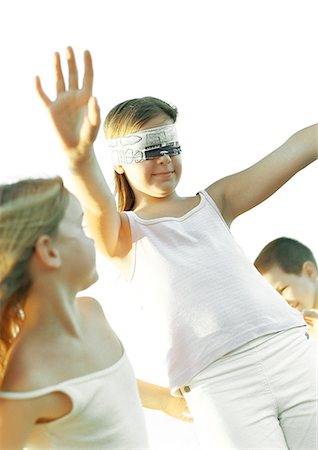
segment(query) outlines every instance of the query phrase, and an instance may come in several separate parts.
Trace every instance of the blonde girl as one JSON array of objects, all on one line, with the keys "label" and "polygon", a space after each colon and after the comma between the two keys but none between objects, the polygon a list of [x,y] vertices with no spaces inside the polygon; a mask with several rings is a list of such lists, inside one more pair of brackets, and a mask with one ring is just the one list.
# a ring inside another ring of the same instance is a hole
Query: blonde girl
[{"label": "blonde girl", "polygon": [[[49,179],[31,179],[0,186],[0,439],[0,448],[8,450],[37,449],[149,449],[142,409],[133,372],[124,350],[118,338],[109,325],[98,302],[89,297],[77,297],[77,293],[85,289],[97,280],[94,241],[83,232],[83,212],[79,202],[63,185],[60,177]],[[169,412],[170,394],[162,390],[154,392],[154,386],[139,382],[145,405]]]},{"label": "blonde girl", "polygon": [[84,52],[85,70],[82,88],[78,88],[78,74],[73,50],[68,47],[69,88],[65,86],[59,54],[55,55],[57,98],[52,102],[43,90],[38,77],[36,83],[38,92],[47,108],[67,156],[78,194],[87,212],[88,224],[100,249],[119,269],[129,285],[129,292],[142,304],[145,318],[149,323],[147,341],[159,343],[158,356],[165,362],[172,392],[186,398],[203,449],[285,449],[296,450],[314,448],[316,444],[316,389],[314,371],[307,369],[314,364],[314,350],[301,314],[290,307],[260,275],[232,238],[229,228],[235,218],[265,200],[299,171],[317,159],[318,142],[318,126],[314,125],[296,133],[276,150],[251,167],[217,181],[193,197],[180,197],[175,190],[181,175],[181,150],[175,126],[177,111],[165,102],[151,97],[126,101],[113,108],[105,120],[105,132],[109,148],[114,158],[119,209],[98,165],[93,148],[100,122],[99,106],[92,95],[93,73],[90,53]]}]

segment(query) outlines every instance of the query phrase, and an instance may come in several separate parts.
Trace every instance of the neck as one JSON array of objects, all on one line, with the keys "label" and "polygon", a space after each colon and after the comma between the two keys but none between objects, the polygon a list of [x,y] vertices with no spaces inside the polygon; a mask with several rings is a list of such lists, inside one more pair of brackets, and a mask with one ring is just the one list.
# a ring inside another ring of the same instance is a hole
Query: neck
[{"label": "neck", "polygon": [[179,197],[175,191],[168,195],[160,197],[156,197],[148,195],[144,193],[139,193],[138,191],[134,191],[135,195],[135,204],[134,211],[139,211],[145,208],[157,207],[158,206],[168,202],[177,200],[180,198]]},{"label": "neck", "polygon": [[60,286],[52,283],[45,286],[40,286],[36,285],[32,287],[26,300],[24,311],[25,315],[23,329],[30,328],[42,329],[46,333],[62,331],[75,336],[79,336],[80,332],[80,326],[79,313],[75,299],[75,293],[68,292]]}]

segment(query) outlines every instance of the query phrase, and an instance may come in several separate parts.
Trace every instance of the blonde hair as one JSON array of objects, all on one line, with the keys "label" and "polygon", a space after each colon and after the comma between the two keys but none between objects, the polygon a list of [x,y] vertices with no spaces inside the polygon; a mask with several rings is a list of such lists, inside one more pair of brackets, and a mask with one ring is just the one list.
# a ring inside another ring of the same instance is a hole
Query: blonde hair
[{"label": "blonde hair", "polygon": [[[147,122],[161,114],[165,114],[172,119],[173,123],[176,121],[178,112],[176,107],[154,97],[143,97],[129,100],[123,102],[114,107],[108,114],[104,122],[104,130],[106,138],[110,139],[136,132],[142,128]],[[114,170],[115,186],[115,192],[118,197],[117,201],[119,211],[128,211],[134,208],[135,197],[132,189],[125,174],[119,174]]]},{"label": "blonde hair", "polygon": [[30,278],[28,269],[29,261],[34,250],[35,243],[40,236],[46,234],[52,236],[56,233],[59,224],[64,215],[69,196],[60,177],[46,179],[29,179],[10,184],[0,186],[0,321],[0,380],[3,375],[5,367],[6,356],[23,323],[24,314],[23,310],[25,300],[32,282]]}]

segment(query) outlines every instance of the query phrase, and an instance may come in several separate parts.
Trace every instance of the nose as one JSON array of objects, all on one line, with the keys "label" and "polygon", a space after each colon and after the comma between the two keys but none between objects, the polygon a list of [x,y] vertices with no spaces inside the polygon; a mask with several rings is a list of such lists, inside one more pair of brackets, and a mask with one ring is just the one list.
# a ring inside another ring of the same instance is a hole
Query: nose
[{"label": "nose", "polygon": [[161,156],[158,157],[158,162],[161,164],[166,164],[166,165],[170,163],[171,161],[171,156],[166,153],[162,152]]}]

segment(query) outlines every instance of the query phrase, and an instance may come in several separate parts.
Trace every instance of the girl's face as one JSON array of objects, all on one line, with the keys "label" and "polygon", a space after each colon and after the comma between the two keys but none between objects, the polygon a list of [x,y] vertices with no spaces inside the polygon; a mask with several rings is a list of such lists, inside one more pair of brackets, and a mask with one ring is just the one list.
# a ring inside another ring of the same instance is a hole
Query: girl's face
[{"label": "girl's face", "polygon": [[79,291],[87,288],[97,280],[98,276],[96,271],[95,260],[96,255],[95,250],[94,241],[86,235],[83,226],[83,212],[79,202],[75,196],[70,193],[70,199],[64,217],[60,223],[58,235],[56,242],[59,247],[60,254],[62,259],[62,267],[63,275],[68,283]]},{"label": "girl's face", "polygon": [[[182,167],[180,154],[172,157],[165,155],[149,160],[143,161],[139,163],[125,164],[121,167],[124,172],[135,195],[136,199],[136,207],[145,196],[160,198],[166,197],[174,193],[176,187],[180,179]],[[142,129],[146,129],[159,127],[171,124],[173,120],[165,114],[160,114],[146,123]]]},{"label": "girl's face", "polygon": [[279,266],[275,265],[267,272],[263,274],[265,278],[286,300],[292,307],[296,308],[300,311],[310,309],[314,307],[316,290],[316,280],[307,274],[304,270],[298,275],[284,272]]}]

